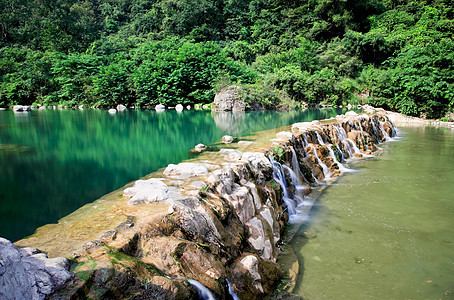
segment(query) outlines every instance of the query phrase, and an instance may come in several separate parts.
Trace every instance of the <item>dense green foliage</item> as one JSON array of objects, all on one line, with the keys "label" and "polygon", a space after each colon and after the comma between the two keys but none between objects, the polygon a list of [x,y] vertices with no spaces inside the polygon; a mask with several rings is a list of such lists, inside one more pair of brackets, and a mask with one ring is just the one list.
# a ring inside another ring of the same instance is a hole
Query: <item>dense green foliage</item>
[{"label": "dense green foliage", "polygon": [[250,101],[257,101],[268,107],[293,104],[354,104],[369,103],[416,116],[440,117],[452,110],[454,105],[454,59],[453,55],[454,5],[452,0],[415,1],[403,0],[195,0],[0,0],[0,106],[35,103],[72,105],[111,106],[118,104],[145,106],[161,103],[169,105],[211,102],[217,88],[226,84],[242,84]]}]

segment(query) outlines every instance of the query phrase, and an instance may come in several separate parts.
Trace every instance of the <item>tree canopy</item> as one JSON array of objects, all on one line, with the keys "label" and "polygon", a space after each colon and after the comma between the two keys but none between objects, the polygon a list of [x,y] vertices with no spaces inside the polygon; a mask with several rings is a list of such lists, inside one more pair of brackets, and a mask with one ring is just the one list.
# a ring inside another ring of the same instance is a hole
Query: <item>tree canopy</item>
[{"label": "tree canopy", "polygon": [[119,104],[146,106],[160,103],[169,105],[211,102],[215,93],[223,84],[243,84],[251,100],[261,102],[264,106],[311,104],[357,104],[368,103],[415,116],[442,117],[453,110],[454,88],[453,0],[412,1],[406,0],[125,0],[0,0],[0,107],[18,104],[68,105],[111,106]]}]

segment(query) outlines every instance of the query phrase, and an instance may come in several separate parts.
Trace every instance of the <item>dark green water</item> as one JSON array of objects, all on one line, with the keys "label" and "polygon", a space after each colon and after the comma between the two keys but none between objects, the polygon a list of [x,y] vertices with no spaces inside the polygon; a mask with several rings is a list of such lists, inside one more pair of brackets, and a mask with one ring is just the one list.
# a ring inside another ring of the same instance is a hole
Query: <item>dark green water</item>
[{"label": "dark green water", "polygon": [[319,200],[309,225],[302,230],[316,234],[316,238],[308,240],[301,236],[296,237],[292,245],[299,258],[301,268],[296,292],[306,300],[325,299],[454,299],[454,130],[430,128],[402,128],[402,140],[382,145],[385,151],[380,157],[355,162],[352,167],[360,172],[343,175]]},{"label": "dark green water", "polygon": [[199,143],[209,145],[220,139],[225,134],[236,136],[245,136],[257,131],[265,130],[298,122],[327,118],[346,111],[331,109],[281,112],[218,113],[186,111],[180,114],[174,111],[167,111],[159,114],[154,111],[128,111],[111,116],[105,111],[88,110],[38,111],[16,114],[11,111],[0,111],[0,236],[13,240],[17,240],[33,233],[36,228],[45,224],[54,222],[85,204],[93,201],[105,194],[121,187],[129,182],[152,172],[171,163],[177,163],[190,157],[188,151]]}]

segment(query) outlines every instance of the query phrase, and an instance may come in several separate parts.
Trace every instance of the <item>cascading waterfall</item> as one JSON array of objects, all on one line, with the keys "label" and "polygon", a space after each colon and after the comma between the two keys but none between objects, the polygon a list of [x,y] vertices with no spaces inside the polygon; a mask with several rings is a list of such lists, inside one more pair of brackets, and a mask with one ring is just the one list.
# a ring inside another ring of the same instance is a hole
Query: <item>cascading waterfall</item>
[{"label": "cascading waterfall", "polygon": [[324,175],[325,180],[331,178],[329,169],[328,168],[321,160],[318,156],[315,146],[311,144],[312,145],[308,145],[313,149],[314,155],[316,158],[320,166],[322,167]]},{"label": "cascading waterfall", "polygon": [[[312,202],[305,202],[303,193],[305,188],[307,188],[307,185],[303,185],[294,171],[286,165],[282,165],[274,160],[270,155],[269,157],[270,161],[273,167],[273,177],[276,182],[280,185],[283,191],[283,201],[285,202],[289,216],[289,222],[292,223],[300,222],[303,220],[300,215],[301,211],[299,210],[306,205],[312,205]],[[284,168],[289,173],[292,186],[293,193],[290,194],[286,181],[285,177]]]},{"label": "cascading waterfall", "polygon": [[293,147],[291,148],[292,156],[292,167],[293,169],[297,175],[299,181],[301,182],[303,181],[307,183],[308,184],[307,180],[302,173],[300,168],[299,165],[296,153]]},{"label": "cascading waterfall", "polygon": [[317,131],[315,131],[316,133],[317,139],[320,144],[325,146],[328,148],[329,152],[330,155],[333,160],[338,166],[340,171],[343,172],[350,172],[351,170],[347,168],[341,163],[338,160],[334,152],[330,146],[325,143],[320,135]]},{"label": "cascading waterfall", "polygon": [[[364,157],[373,156],[362,153],[355,141],[349,138],[345,128],[342,124],[337,123],[330,124],[331,128],[326,131],[322,125],[314,125],[300,135],[302,139],[301,143],[303,147],[299,149],[300,153],[297,153],[294,145],[290,145],[286,148],[291,150],[290,166],[275,161],[272,156],[268,156],[273,168],[273,179],[281,186],[283,193],[283,197],[289,217],[289,221],[293,223],[301,222],[307,219],[308,210],[313,205],[313,201],[305,195],[305,191],[308,189],[310,184],[305,177],[301,170],[297,154],[301,155],[306,158],[309,155],[306,147],[310,147],[314,151],[310,155],[315,157],[318,166],[322,169],[324,176],[323,182],[321,182],[315,177],[313,171],[311,174],[317,184],[322,185],[326,184],[325,181],[330,179],[334,176],[330,171],[328,167],[322,160],[314,143],[308,143],[308,134],[312,135],[311,140],[319,144],[328,148],[329,155],[336,164],[341,172],[356,172],[346,167],[343,163],[347,158],[352,157],[357,153]],[[385,130],[383,128],[384,122],[380,122],[376,116],[368,118],[361,117],[356,120],[348,120],[348,126],[358,138],[364,137],[364,132],[372,126],[377,137],[380,139],[380,130],[386,138]],[[394,130],[393,123],[388,123],[392,130]],[[325,136],[332,133],[331,139]],[[340,153],[336,153],[335,145]],[[334,143],[329,143],[325,141],[334,141]],[[369,145],[364,146],[369,150]],[[393,136],[394,131],[389,134]],[[380,127],[378,130],[376,126]]]},{"label": "cascading waterfall", "polygon": [[[342,140],[348,142],[346,143],[350,144],[354,151],[354,153],[359,153],[362,154],[359,148],[357,147],[355,142],[348,138],[348,136],[345,130],[342,126],[339,126],[339,128],[342,138]],[[350,153],[350,157],[353,154],[353,153]]]},{"label": "cascading waterfall", "polygon": [[209,289],[199,282],[195,280],[191,279],[187,279],[187,280],[194,288],[197,292],[199,296],[202,300],[216,300],[214,296]]}]

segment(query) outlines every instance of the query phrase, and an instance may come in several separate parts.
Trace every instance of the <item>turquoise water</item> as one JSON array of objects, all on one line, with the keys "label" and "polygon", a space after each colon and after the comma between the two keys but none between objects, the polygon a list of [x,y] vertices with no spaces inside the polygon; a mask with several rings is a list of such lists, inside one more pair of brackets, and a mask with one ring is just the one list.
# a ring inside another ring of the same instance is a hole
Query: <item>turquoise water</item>
[{"label": "turquoise water", "polygon": [[401,140],[381,145],[385,153],[375,158],[358,161],[351,166],[360,172],[345,174],[319,199],[310,223],[301,230],[317,235],[312,239],[307,239],[302,235],[296,237],[291,244],[298,256],[301,267],[296,292],[306,300],[325,299],[454,299],[454,130],[430,128],[402,128]]},{"label": "turquoise water", "polygon": [[191,111],[185,111],[180,114],[174,111],[157,112],[136,110],[109,115],[107,111],[89,110],[67,110],[57,111],[49,110],[15,114],[11,111],[0,111],[0,236],[13,240],[17,240],[33,233],[36,228],[45,224],[54,222],[85,204],[93,201],[105,194],[121,187],[129,182],[152,172],[171,163],[177,163],[190,157],[189,150],[199,143],[209,145],[220,139],[223,135],[244,136],[254,132],[291,124],[297,122],[328,118],[346,110],[331,109],[327,110],[316,110],[277,112],[218,113]]}]

